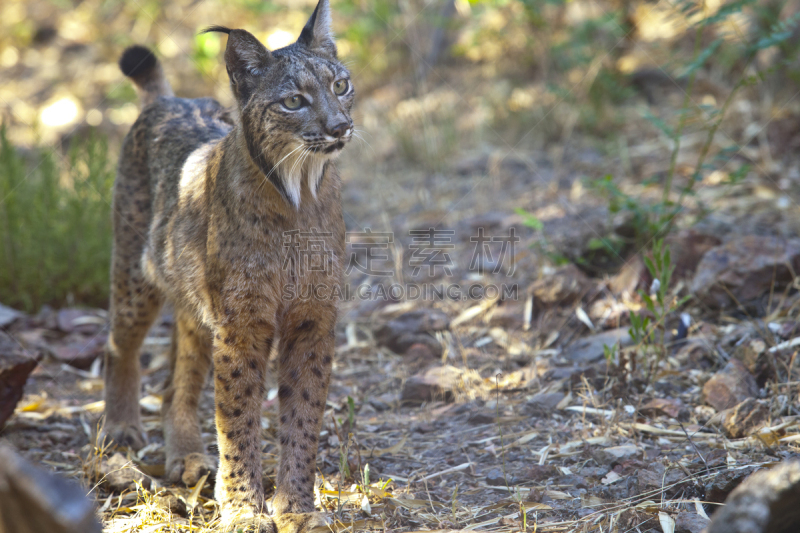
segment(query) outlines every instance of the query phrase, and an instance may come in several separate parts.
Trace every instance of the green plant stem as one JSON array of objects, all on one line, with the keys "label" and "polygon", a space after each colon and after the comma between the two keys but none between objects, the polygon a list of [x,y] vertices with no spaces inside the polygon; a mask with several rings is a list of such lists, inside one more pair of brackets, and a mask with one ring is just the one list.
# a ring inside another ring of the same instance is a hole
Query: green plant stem
[{"label": "green plant stem", "polygon": [[[673,138],[674,145],[671,156],[669,168],[663,191],[662,202],[665,206],[669,200],[680,147],[680,141],[687,118],[687,111],[691,100],[690,96],[695,82],[697,69],[693,69],[690,74],[683,100],[681,116],[678,126],[674,133]],[[696,31],[693,56],[693,61],[697,60],[700,50],[702,33],[704,26],[699,26]]]},{"label": "green plant stem", "polygon": [[[682,191],[677,205],[682,205],[682,202],[685,197],[693,188],[702,169],[705,160],[710,150],[711,145],[718,129],[720,126],[735,95],[745,83],[746,78],[742,78],[731,91],[724,103],[720,111],[718,118],[710,129],[697,161],[694,171],[686,188]],[[751,55],[746,62],[743,70],[746,70],[755,56]]]}]

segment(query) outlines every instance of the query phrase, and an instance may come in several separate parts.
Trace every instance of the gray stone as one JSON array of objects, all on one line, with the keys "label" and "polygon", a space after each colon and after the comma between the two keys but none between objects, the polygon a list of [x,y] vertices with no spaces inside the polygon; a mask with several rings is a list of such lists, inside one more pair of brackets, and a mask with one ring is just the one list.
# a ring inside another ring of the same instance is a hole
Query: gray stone
[{"label": "gray stone", "polygon": [[571,346],[564,349],[564,354],[568,360],[579,363],[587,363],[599,360],[604,357],[604,346],[612,347],[619,342],[623,347],[631,344],[632,340],[628,332],[628,328],[617,328],[580,339]]},{"label": "gray stone", "polygon": [[24,313],[18,311],[12,308],[0,304],[0,328],[8,326],[18,319],[24,316]]},{"label": "gray stone", "polygon": [[675,533],[702,533],[711,521],[707,518],[695,513],[684,512],[677,515],[675,522],[676,524]]},{"label": "gray stone", "polygon": [[597,449],[593,454],[593,457],[598,464],[605,465],[612,465],[634,457],[640,454],[639,448],[635,445],[630,444]]},{"label": "gray stone", "polygon": [[100,533],[102,528],[95,514],[95,506],[85,495],[87,490],[74,482],[63,478],[47,470],[37,468],[5,446],[0,446],[0,531],[19,533]]},{"label": "gray stone", "polygon": [[800,530],[800,461],[795,460],[782,463],[770,469],[757,472],[748,478],[729,495],[725,506],[714,514],[708,533],[795,533]]}]

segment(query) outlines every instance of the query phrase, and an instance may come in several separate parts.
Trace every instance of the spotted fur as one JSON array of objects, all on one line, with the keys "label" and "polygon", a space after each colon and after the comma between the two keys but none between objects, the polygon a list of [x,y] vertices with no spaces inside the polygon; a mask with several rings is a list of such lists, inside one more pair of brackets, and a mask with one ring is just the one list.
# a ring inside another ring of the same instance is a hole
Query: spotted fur
[{"label": "spotted fur", "polygon": [[[329,0],[321,0],[296,43],[271,52],[246,31],[212,27],[228,34],[225,60],[237,106],[229,111],[210,99],[187,100],[173,97],[157,59],[144,47],[133,47],[125,51],[119,65],[140,91],[144,109],[124,141],[114,193],[114,241],[112,265],[111,329],[105,360],[105,433],[114,443],[140,449],[145,443],[138,406],[140,383],[139,348],[165,300],[176,306],[170,376],[163,407],[167,475],[171,481],[194,485],[205,472],[216,470],[216,496],[225,528],[246,525],[259,531],[303,531],[317,524],[313,496],[317,447],[334,353],[335,300],[283,300],[285,285],[337,287],[341,281],[344,234],[340,197],[341,182],[332,161],[352,136],[351,108],[354,94],[346,68],[338,61],[330,29]],[[279,418],[280,455],[272,517],[266,516],[261,474],[261,407],[268,356],[274,345],[278,346]],[[210,370],[214,381],[219,463],[205,455],[197,415],[200,392]],[[296,250],[310,250],[321,241],[328,259],[326,269],[300,268]],[[299,94],[305,105],[292,110],[286,101]],[[287,235],[297,243],[287,249]]]}]

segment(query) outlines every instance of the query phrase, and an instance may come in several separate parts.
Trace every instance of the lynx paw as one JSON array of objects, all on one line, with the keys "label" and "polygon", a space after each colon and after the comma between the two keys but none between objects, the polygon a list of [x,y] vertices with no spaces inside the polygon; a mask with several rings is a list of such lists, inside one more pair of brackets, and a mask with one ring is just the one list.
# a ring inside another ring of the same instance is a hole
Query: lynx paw
[{"label": "lynx paw", "polygon": [[274,517],[277,533],[306,533],[317,527],[327,526],[327,523],[321,513],[314,512],[310,513],[285,513]]},{"label": "lynx paw", "polygon": [[276,533],[276,526],[272,517],[265,515],[258,515],[237,520],[222,529],[225,533]]},{"label": "lynx paw", "polygon": [[138,450],[142,448],[148,443],[145,435],[141,428],[136,425],[124,423],[107,423],[103,429],[98,439],[98,445],[110,445],[113,447],[129,448],[134,450]]},{"label": "lynx paw", "polygon": [[173,484],[182,481],[186,486],[191,487],[195,486],[204,475],[209,474],[211,478],[216,473],[217,463],[216,459],[201,453],[191,453],[183,457],[167,461],[166,472],[168,481]]}]

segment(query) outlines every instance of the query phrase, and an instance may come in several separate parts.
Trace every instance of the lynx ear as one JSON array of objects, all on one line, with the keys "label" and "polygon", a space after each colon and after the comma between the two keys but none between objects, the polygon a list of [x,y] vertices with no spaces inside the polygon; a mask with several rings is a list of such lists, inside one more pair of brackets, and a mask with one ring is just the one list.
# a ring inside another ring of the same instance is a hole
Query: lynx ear
[{"label": "lynx ear", "polygon": [[331,26],[331,17],[329,0],[319,0],[318,4],[310,18],[303,29],[297,42],[301,45],[315,52],[330,55],[336,58],[337,54],[337,50]]},{"label": "lynx ear", "polygon": [[257,77],[264,72],[270,61],[271,57],[271,52],[250,33],[244,30],[230,29],[220,26],[213,26],[206,29],[201,33],[214,32],[221,32],[229,35],[225,53],[226,66],[233,89],[241,105],[246,104],[257,83]]}]

